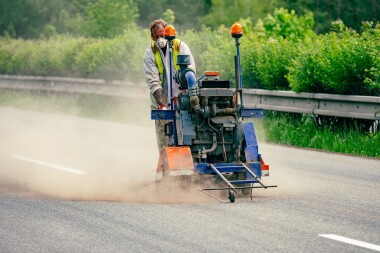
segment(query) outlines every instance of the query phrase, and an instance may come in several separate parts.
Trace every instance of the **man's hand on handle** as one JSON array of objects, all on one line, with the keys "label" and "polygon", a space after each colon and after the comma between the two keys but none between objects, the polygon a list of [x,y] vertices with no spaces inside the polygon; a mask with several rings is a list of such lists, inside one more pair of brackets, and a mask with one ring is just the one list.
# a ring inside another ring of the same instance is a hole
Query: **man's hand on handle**
[{"label": "man's hand on handle", "polygon": [[167,110],[167,109],[163,102],[163,93],[162,89],[160,89],[156,90],[153,94],[153,98],[154,97],[156,101],[159,106],[158,109],[161,110]]}]

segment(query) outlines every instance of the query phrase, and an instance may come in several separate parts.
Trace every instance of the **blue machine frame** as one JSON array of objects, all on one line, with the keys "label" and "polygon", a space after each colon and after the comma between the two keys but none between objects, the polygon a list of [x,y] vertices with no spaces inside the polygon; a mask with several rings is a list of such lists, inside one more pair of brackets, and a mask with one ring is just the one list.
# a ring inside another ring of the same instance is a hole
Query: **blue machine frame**
[{"label": "blue machine frame", "polygon": [[[258,146],[254,126],[252,122],[245,122],[242,124],[245,143],[244,150],[245,162],[237,162],[241,160],[237,158],[235,163],[207,163],[200,158],[198,163],[194,162],[194,172],[198,174],[203,174],[216,175],[228,186],[219,188],[208,188],[200,189],[200,191],[222,202],[224,202],[206,191],[221,190],[228,190],[230,202],[234,202],[235,196],[237,189],[249,189],[252,200],[252,188],[259,188],[278,187],[264,185],[261,181],[263,165],[269,168],[262,160],[261,156],[258,152]],[[170,98],[170,106],[168,110],[151,110],[151,119],[156,120],[168,120],[166,133],[169,137],[169,146],[191,146],[192,138],[195,134],[188,126],[189,122],[186,121],[185,124],[187,131],[182,139],[177,137],[176,120],[180,120],[183,118],[176,119],[176,110],[174,107],[174,100],[172,87],[173,83],[173,41],[175,34],[168,33],[172,30],[165,28],[165,37],[169,42],[169,62],[170,76],[169,80]],[[242,30],[240,26],[240,32],[230,34],[235,38],[237,54],[235,57],[236,95],[236,111],[241,118],[262,118],[264,114],[262,109],[253,109],[244,107],[242,92],[242,74],[240,64],[240,58],[239,39],[242,35]],[[239,179],[238,175],[232,180],[227,179],[228,174],[243,173],[245,179]],[[252,186],[256,183],[260,184],[260,186]]]}]

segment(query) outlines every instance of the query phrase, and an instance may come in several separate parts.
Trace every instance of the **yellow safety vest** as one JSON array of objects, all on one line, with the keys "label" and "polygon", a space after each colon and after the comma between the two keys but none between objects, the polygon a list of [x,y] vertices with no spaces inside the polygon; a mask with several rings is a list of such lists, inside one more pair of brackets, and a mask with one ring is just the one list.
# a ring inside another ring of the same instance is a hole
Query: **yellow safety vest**
[{"label": "yellow safety vest", "polygon": [[[160,75],[163,75],[164,71],[164,67],[160,52],[157,48],[154,42],[152,42],[152,49],[155,55],[155,61],[159,71]],[[180,49],[180,45],[181,41],[178,39],[174,39],[173,42],[173,64],[176,71],[177,69],[178,71],[179,67],[177,64],[177,56],[179,53]],[[169,53],[168,51],[167,53]]]}]

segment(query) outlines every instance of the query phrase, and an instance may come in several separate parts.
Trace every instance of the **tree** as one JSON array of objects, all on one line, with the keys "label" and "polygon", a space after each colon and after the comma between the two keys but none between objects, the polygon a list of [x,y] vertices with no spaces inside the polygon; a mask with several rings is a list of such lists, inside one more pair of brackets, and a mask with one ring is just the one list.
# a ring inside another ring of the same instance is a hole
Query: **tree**
[{"label": "tree", "polygon": [[57,0],[0,0],[0,36],[5,35],[15,37],[32,38],[45,37],[57,33],[72,33],[89,36],[100,37],[111,37],[122,33],[125,28],[134,24],[138,13],[137,5],[135,0]]},{"label": "tree", "polygon": [[[184,29],[194,29],[198,30],[200,28],[196,22],[198,18],[207,14],[211,7],[211,0],[154,0],[156,1],[148,0],[137,0],[137,4],[140,15],[137,20],[137,24],[143,27],[148,27],[151,22],[156,19],[160,18],[164,19],[166,10],[171,9],[175,18],[173,24],[177,30]],[[170,23],[170,20],[164,20]]]},{"label": "tree", "polygon": [[175,20],[175,18],[174,13],[172,9],[167,9],[163,14],[163,19],[170,24],[173,24]]},{"label": "tree", "polygon": [[287,9],[294,10],[300,14],[304,14],[310,11],[314,13],[315,25],[316,23],[314,30],[319,33],[324,33],[329,31],[331,22],[339,20],[342,20],[345,25],[358,31],[360,30],[361,22],[366,21],[370,21],[375,22],[379,20],[380,16],[380,4],[379,0],[338,0],[334,1],[330,0],[281,0],[280,5],[281,6]]},{"label": "tree", "polygon": [[107,0],[100,0],[94,1],[88,1],[83,5],[78,5],[78,7],[83,8],[83,15],[79,12],[73,21],[67,21],[67,27],[76,33],[87,36],[96,37],[113,37],[120,34],[129,26],[133,25],[137,16],[137,7],[132,0],[115,0],[111,1]]},{"label": "tree", "polygon": [[307,13],[303,16],[297,16],[294,10],[290,11],[283,8],[279,8],[274,10],[273,14],[268,14],[263,20],[265,32],[266,32],[267,36],[280,36],[284,38],[288,38],[293,39],[303,38],[314,34],[312,29],[314,24],[313,14],[311,12]]},{"label": "tree", "polygon": [[207,15],[198,19],[199,25],[204,25],[215,29],[222,25],[229,27],[238,20],[242,19],[251,18],[255,22],[259,19],[263,17],[270,12],[277,6],[278,0],[268,0],[264,1],[256,0],[213,0],[210,11]]},{"label": "tree", "polygon": [[7,35],[11,35],[12,37],[35,38],[39,37],[39,36],[47,24],[51,23],[53,17],[58,15],[59,11],[64,7],[64,2],[56,0],[55,1],[51,0],[0,0],[0,36]]}]

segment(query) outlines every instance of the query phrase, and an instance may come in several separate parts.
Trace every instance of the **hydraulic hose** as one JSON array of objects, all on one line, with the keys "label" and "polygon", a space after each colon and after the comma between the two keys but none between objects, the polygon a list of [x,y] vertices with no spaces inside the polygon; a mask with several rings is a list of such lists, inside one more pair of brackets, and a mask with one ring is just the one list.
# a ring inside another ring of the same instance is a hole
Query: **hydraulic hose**
[{"label": "hydraulic hose", "polygon": [[195,75],[193,71],[187,71],[185,75],[185,77],[187,81],[189,94],[190,98],[190,102],[193,108],[196,112],[198,114],[204,114],[204,110],[200,107],[199,103],[199,99],[198,95],[199,91],[199,86],[198,88],[197,83]]},{"label": "hydraulic hose", "polygon": [[185,75],[187,81],[188,87],[189,90],[193,89],[196,85],[196,79],[195,75],[193,71],[187,71]]}]

